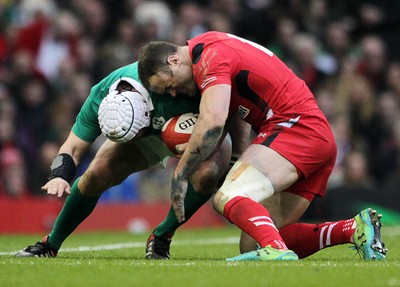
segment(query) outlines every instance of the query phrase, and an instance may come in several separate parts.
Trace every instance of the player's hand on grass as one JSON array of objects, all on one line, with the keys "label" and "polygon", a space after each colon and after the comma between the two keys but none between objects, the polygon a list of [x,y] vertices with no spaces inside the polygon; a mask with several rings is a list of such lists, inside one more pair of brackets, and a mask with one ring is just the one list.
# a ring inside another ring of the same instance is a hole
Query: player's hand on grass
[{"label": "player's hand on grass", "polygon": [[70,186],[68,182],[61,178],[57,177],[57,178],[52,179],[49,181],[41,188],[42,190],[47,192],[47,194],[51,195],[55,195],[59,197],[61,197],[64,193],[66,194],[70,194]]},{"label": "player's hand on grass", "polygon": [[182,222],[185,220],[185,216],[184,201],[188,186],[188,180],[182,178],[178,176],[174,176],[172,179],[171,190],[171,194],[172,206],[176,215],[178,222]]}]

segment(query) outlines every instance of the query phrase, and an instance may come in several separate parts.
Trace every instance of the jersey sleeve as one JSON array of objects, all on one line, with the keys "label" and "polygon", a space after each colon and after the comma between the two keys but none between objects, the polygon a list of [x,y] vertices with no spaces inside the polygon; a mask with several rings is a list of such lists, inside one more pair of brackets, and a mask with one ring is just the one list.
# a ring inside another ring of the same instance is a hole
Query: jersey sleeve
[{"label": "jersey sleeve", "polygon": [[88,98],[86,100],[82,106],[80,111],[77,116],[74,124],[72,130],[79,138],[87,142],[92,142],[101,134],[101,130],[98,121],[98,111],[101,100],[101,98],[95,95],[105,92],[101,90],[100,84],[93,87]]},{"label": "jersey sleeve", "polygon": [[153,107],[149,96],[140,83],[137,70],[137,62],[133,63],[115,70],[97,84],[93,86],[88,97],[82,106],[80,111],[77,116],[75,123],[72,128],[72,131],[81,139],[88,142],[92,142],[102,133],[98,122],[98,110],[103,98],[113,90],[115,90],[121,81],[126,81],[133,86],[144,95],[151,109]]},{"label": "jersey sleeve", "polygon": [[196,64],[194,76],[195,81],[200,89],[201,93],[202,93],[208,88],[215,85],[222,84],[232,85],[231,81],[231,77],[235,64],[231,59],[233,57],[227,57],[225,53],[233,53],[229,50],[222,51],[224,50],[220,47],[210,47],[204,51],[201,61],[197,64]]}]

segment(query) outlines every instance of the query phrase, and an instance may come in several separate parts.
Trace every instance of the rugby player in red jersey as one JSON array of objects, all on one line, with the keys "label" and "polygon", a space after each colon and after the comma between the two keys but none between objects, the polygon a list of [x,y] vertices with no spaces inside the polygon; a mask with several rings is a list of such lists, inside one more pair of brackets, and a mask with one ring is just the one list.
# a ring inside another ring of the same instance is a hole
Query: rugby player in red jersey
[{"label": "rugby player in red jersey", "polygon": [[[315,225],[296,223],[315,196],[323,196],[336,159],[336,144],[329,124],[319,108],[311,91],[284,63],[269,50],[255,43],[231,34],[216,32],[208,32],[189,40],[184,47],[164,42],[152,42],[143,47],[139,62],[139,77],[146,88],[159,94],[168,93],[174,96],[179,94],[194,95],[198,89],[201,93],[200,114],[189,142],[173,174],[171,196],[175,213],[179,221],[185,221],[184,203],[189,177],[214,150],[223,136],[231,118],[237,115],[251,126],[257,135],[232,168],[213,200],[214,208],[228,220],[242,230],[241,255],[227,260],[297,260],[328,246],[344,243],[353,243],[366,259],[385,259],[386,250],[380,236],[380,217],[371,209],[364,210],[352,219]],[[253,237],[259,248],[251,243]]]}]

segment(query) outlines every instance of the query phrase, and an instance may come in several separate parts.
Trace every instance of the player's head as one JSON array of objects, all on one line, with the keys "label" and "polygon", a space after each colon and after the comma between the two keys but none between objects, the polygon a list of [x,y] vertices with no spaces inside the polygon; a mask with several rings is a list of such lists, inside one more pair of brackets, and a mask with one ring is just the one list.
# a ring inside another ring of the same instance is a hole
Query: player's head
[{"label": "player's head", "polygon": [[159,72],[171,73],[171,70],[167,61],[167,59],[170,55],[177,54],[178,46],[167,42],[159,41],[155,41],[149,43],[142,48],[139,59],[138,67],[139,77],[142,83],[146,89],[150,88],[148,79]]},{"label": "player's head", "polygon": [[170,43],[159,41],[149,43],[142,48],[138,66],[139,76],[145,88],[160,94],[168,93],[174,96],[181,94],[192,96],[196,95],[197,91],[197,87],[193,80],[192,69],[187,46],[181,47]]},{"label": "player's head", "polygon": [[128,142],[137,136],[139,132],[150,125],[150,109],[146,101],[140,93],[131,91],[122,91],[124,92],[113,91],[106,96],[102,101],[99,107],[98,116],[99,125],[103,134],[109,139],[116,142]]}]

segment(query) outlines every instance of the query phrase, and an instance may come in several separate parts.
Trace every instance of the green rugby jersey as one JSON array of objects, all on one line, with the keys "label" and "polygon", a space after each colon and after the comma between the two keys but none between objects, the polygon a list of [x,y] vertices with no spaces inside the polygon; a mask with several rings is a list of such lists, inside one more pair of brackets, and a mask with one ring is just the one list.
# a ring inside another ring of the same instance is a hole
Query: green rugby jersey
[{"label": "green rugby jersey", "polygon": [[[141,83],[138,76],[138,63],[136,62],[120,68],[114,71],[94,86],[92,88],[89,96],[83,105],[71,130],[81,139],[88,142],[92,142],[102,133],[98,122],[98,111],[100,103],[105,96],[116,88],[117,84],[122,80],[127,79],[133,80],[137,83]],[[151,113],[151,125],[146,134],[159,136],[163,124],[170,118],[174,116],[189,112],[198,113],[200,100],[200,96],[190,98],[185,96],[172,97],[169,95],[161,95],[150,92],[150,96],[154,109]]]}]

